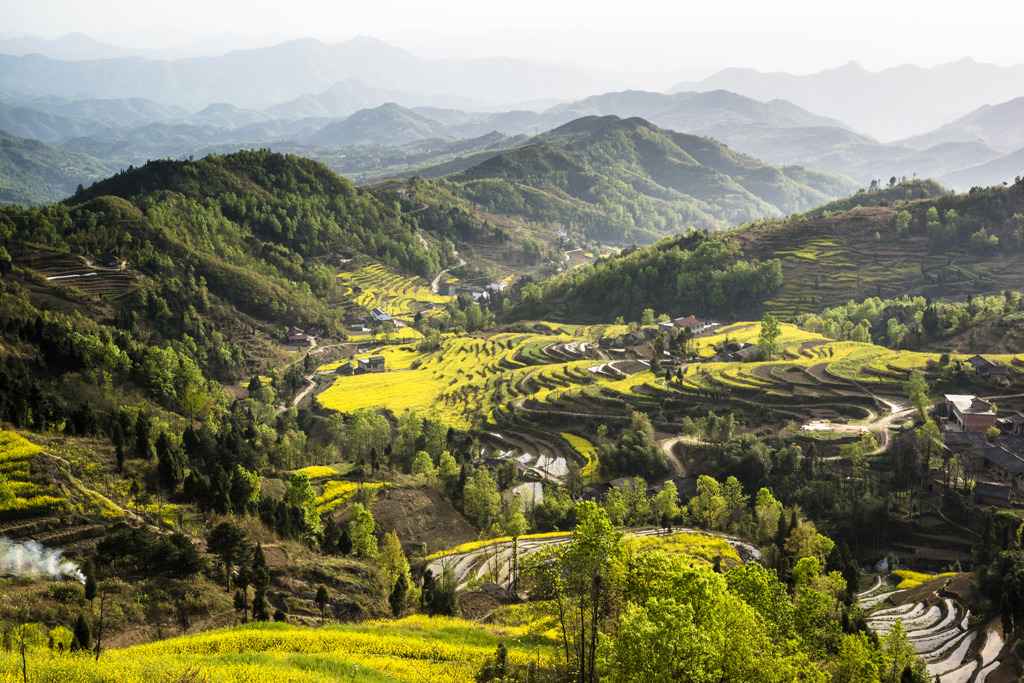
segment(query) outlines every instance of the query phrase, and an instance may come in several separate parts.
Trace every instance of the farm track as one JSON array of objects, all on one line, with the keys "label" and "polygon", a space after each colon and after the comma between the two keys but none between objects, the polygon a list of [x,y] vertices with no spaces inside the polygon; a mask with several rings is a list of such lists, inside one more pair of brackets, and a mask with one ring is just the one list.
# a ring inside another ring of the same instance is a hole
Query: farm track
[{"label": "farm track", "polygon": [[686,470],[681,461],[675,453],[673,449],[677,443],[683,443],[696,444],[697,440],[693,437],[679,435],[679,436],[663,439],[658,443],[664,453],[672,469],[672,474],[669,476],[686,477]]}]

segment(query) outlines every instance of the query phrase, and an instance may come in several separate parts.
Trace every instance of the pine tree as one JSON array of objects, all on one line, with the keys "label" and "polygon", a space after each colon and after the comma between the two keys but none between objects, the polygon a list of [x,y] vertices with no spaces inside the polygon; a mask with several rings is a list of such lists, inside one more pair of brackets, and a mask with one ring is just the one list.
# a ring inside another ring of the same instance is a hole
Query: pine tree
[{"label": "pine tree", "polygon": [[347,527],[343,529],[338,541],[337,550],[343,555],[349,555],[352,550],[352,540]]},{"label": "pine tree", "polygon": [[148,417],[144,411],[140,411],[135,424],[135,443],[137,456],[142,459],[148,459],[151,455],[150,432],[150,422]]},{"label": "pine tree", "polygon": [[80,613],[77,618],[73,632],[72,650],[76,650],[76,643],[79,650],[90,651],[93,647],[93,640],[91,630],[84,616]]},{"label": "pine tree", "polygon": [[321,614],[321,627],[324,623],[326,609],[330,602],[330,596],[325,586],[321,585],[318,589],[315,600]]},{"label": "pine tree", "polygon": [[85,592],[85,598],[92,603],[96,595],[97,584],[95,574],[95,566],[94,561],[90,558],[85,563],[81,569],[85,578],[84,588]]},{"label": "pine tree", "polygon": [[270,617],[265,596],[269,583],[270,575],[261,544],[257,544],[253,557],[251,574],[254,593],[252,604],[252,614],[254,621],[268,621]]},{"label": "pine tree", "polygon": [[400,573],[396,581],[394,587],[389,598],[389,602],[392,612],[395,617],[399,617],[404,610],[409,585],[405,573]]}]

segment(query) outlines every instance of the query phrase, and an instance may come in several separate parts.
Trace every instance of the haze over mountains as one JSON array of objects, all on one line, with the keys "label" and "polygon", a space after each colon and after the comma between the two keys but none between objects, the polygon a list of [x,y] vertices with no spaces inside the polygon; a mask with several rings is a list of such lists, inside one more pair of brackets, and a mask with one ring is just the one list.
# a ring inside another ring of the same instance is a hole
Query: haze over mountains
[{"label": "haze over mountains", "polygon": [[[847,176],[866,186],[874,178],[929,176],[957,189],[1008,181],[1021,173],[1024,139],[1024,65],[1003,67],[966,60],[927,69],[910,65],[871,73],[854,63],[806,76],[727,68],[702,81],[676,84],[665,93],[623,89],[623,76],[575,67],[542,65],[514,59],[424,59],[376,39],[363,37],[332,44],[306,39],[212,56],[175,59],[145,58],[76,34],[56,41],[0,39],[0,79],[0,129],[14,136],[42,141],[68,152],[95,157],[95,164],[74,164],[79,169],[143,164],[146,159],[264,147],[318,158],[360,182],[455,160],[456,156],[490,149],[492,154],[521,144],[521,136],[541,133],[586,116],[636,117],[677,132],[707,136],[773,165],[794,165]],[[78,183],[78,176],[57,183],[52,191]],[[35,47],[62,58],[24,53]],[[451,170],[463,169],[484,159],[471,158]],[[35,182],[33,196],[47,196]]]},{"label": "haze over mountains", "polygon": [[667,92],[726,89],[759,100],[784,99],[823,115],[840,118],[857,129],[885,141],[893,141],[935,128],[987,104],[996,104],[1024,95],[1024,64],[1005,68],[966,59],[925,69],[911,64],[872,73],[855,62],[806,76],[796,76],[784,73],[762,73],[752,69],[725,69],[700,82],[683,82],[670,87]]}]

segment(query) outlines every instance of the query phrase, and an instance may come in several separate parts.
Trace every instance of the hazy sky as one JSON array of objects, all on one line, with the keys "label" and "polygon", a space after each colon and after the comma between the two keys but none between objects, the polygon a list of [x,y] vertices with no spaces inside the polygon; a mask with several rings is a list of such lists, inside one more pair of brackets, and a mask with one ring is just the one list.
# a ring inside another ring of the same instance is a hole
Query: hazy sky
[{"label": "hazy sky", "polygon": [[597,0],[517,0],[512,4],[478,0],[289,0],[247,0],[243,2],[205,0],[0,0],[0,37],[31,35],[51,38],[77,31],[101,40],[134,47],[178,47],[211,35],[263,36],[264,43],[309,36],[333,43],[359,34],[379,37],[423,56],[505,55],[547,62],[573,62],[595,68],[701,74],[727,65],[808,73],[856,60],[871,70],[908,63],[930,66],[967,57],[1003,65],[1024,62],[1024,47],[1018,35],[1024,23],[1024,3],[987,0],[955,3],[936,0],[701,0],[633,0],[629,2]]}]

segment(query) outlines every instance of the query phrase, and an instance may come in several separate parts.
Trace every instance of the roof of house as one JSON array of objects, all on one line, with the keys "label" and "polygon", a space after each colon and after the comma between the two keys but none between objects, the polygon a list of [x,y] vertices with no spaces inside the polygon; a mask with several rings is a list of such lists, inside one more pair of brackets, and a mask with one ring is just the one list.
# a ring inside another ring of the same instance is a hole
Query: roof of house
[{"label": "roof of house", "polygon": [[[695,495],[697,490],[696,485],[696,479],[691,477],[674,476],[665,481],[671,482],[676,486],[677,494],[687,498],[691,498]],[[650,492],[657,494],[664,489],[664,484],[650,488]]]},{"label": "roof of house", "polygon": [[1008,500],[1010,496],[1011,489],[1008,485],[995,483],[981,482],[976,482],[974,486],[974,492],[976,496],[983,496],[989,498]]},{"label": "roof of house", "polygon": [[946,446],[955,451],[974,457],[984,459],[993,465],[1012,475],[1024,474],[1024,436],[1001,436],[995,443],[991,443],[984,434],[976,432],[948,432],[945,436]]},{"label": "roof of house", "polygon": [[704,324],[702,323],[704,322],[692,316],[678,318],[672,321],[676,326],[683,327],[687,327]]},{"label": "roof of house", "polygon": [[730,358],[745,360],[756,353],[757,349],[754,345],[748,345],[728,354]]},{"label": "roof of house", "polygon": [[994,447],[984,452],[983,457],[988,461],[1011,475],[1024,474],[1024,459],[1000,447]]},{"label": "roof of house", "polygon": [[1010,422],[1014,424],[1024,424],[1024,414],[1018,411],[1016,411],[1005,419]]},{"label": "roof of house", "polygon": [[1018,457],[1024,459],[1024,435],[1000,435],[996,443],[1002,448]]},{"label": "roof of house", "polygon": [[969,432],[951,431],[944,434],[944,438],[945,446],[952,451],[973,457],[983,457],[988,450],[992,448],[992,444],[987,439],[985,434],[980,432]]},{"label": "roof of house", "polygon": [[984,415],[994,415],[991,403],[972,395],[956,395],[950,394],[944,396],[946,401],[954,405],[961,414]]},{"label": "roof of house", "polygon": [[981,355],[976,355],[968,359],[968,362],[972,364],[976,368],[984,366],[992,366],[997,364]]}]

